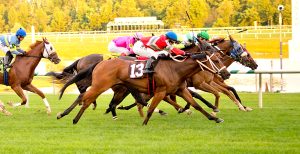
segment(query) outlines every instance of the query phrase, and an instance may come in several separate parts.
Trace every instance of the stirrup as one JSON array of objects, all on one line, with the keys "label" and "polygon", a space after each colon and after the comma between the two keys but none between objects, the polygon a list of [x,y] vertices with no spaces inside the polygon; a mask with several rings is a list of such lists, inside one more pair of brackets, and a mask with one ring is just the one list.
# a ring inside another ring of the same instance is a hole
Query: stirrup
[{"label": "stirrup", "polygon": [[9,65],[4,65],[4,68],[5,70],[12,67],[12,66],[8,64]]}]

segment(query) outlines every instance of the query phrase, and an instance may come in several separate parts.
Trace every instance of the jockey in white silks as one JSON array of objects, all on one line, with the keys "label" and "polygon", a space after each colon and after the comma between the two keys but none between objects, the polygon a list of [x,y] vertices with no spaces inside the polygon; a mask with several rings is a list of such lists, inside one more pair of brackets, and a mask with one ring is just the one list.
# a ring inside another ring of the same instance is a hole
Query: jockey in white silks
[{"label": "jockey in white silks", "polygon": [[176,55],[185,55],[185,52],[172,46],[174,43],[178,42],[177,36],[175,32],[170,31],[165,34],[166,35],[156,36],[146,37],[142,37],[141,40],[136,42],[133,47],[133,52],[138,55],[150,58],[151,59],[147,60],[146,66],[144,72],[145,73],[153,73],[153,71],[151,68],[151,63],[155,60],[156,60],[158,56],[162,54],[166,56],[167,56],[171,53],[173,53]]}]

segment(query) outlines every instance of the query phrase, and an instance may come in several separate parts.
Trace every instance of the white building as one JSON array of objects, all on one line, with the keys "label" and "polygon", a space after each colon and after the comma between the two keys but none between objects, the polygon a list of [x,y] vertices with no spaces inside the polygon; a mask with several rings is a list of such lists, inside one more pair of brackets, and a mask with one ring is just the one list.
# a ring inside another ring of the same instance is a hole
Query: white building
[{"label": "white building", "polygon": [[108,32],[112,31],[125,30],[149,30],[158,29],[162,29],[164,28],[164,24],[161,20],[157,20],[157,17],[125,17],[123,18],[115,18],[114,21],[109,22],[107,25],[107,30]]}]

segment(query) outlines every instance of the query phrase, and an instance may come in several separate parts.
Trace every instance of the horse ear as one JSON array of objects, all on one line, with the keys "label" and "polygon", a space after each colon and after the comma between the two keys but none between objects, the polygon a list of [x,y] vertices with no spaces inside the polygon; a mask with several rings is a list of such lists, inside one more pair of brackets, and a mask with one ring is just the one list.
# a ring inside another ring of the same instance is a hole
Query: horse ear
[{"label": "horse ear", "polygon": [[234,40],[231,35],[229,35],[229,39],[233,42]]},{"label": "horse ear", "polygon": [[43,41],[47,44],[49,44],[49,42],[45,36],[43,39]]}]

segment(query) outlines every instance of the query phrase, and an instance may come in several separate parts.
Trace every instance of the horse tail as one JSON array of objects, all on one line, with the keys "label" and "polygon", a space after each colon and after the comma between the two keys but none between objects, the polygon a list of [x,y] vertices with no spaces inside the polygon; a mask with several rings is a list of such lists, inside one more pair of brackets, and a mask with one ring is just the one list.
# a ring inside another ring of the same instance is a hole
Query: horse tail
[{"label": "horse tail", "polygon": [[53,72],[49,72],[45,75],[47,76],[51,76],[55,77],[55,78],[60,80],[64,83],[72,77],[73,77],[77,67],[77,65],[80,59],[77,60],[70,65],[68,67],[64,68],[63,72],[59,73]]},{"label": "horse tail", "polygon": [[94,64],[86,69],[85,69],[81,71],[76,75],[68,81],[67,81],[63,87],[60,91],[60,95],[59,98],[60,100],[66,88],[70,85],[79,81],[81,81],[81,80],[86,78],[87,77],[91,76],[94,69],[98,63],[96,63]]}]

